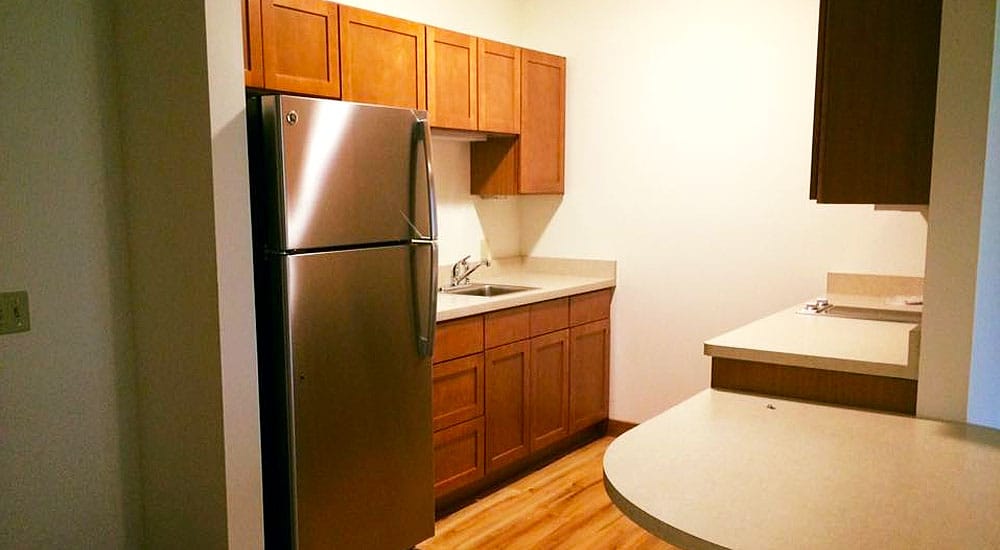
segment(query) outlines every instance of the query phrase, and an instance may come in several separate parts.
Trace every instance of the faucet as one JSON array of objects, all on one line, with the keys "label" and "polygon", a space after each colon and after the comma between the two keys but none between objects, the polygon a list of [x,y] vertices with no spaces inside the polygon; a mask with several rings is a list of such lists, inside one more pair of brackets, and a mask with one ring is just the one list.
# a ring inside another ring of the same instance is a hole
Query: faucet
[{"label": "faucet", "polygon": [[488,258],[472,264],[468,262],[471,256],[467,256],[452,266],[452,273],[449,286],[454,287],[470,284],[469,277],[475,270],[484,265],[490,267],[490,262]]}]

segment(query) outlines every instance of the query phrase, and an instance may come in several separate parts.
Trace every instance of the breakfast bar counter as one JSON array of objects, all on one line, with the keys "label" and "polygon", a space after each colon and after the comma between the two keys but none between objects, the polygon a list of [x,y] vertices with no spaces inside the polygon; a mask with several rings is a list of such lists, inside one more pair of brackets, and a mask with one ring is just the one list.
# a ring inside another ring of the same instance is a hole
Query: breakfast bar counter
[{"label": "breakfast bar counter", "polygon": [[632,520],[670,543],[687,548],[1000,548],[1000,430],[713,390],[705,390],[620,436],[611,444],[604,458],[605,485],[613,502]]}]

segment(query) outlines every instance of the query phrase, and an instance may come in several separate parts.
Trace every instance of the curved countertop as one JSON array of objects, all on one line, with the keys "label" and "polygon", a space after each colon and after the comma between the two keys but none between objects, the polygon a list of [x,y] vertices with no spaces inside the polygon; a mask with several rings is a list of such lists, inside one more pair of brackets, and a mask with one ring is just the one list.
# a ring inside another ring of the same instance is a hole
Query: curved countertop
[{"label": "curved countertop", "polygon": [[1000,548],[1000,430],[713,390],[704,391],[618,437],[604,456],[605,485],[613,502],[636,523],[670,543],[689,548]]},{"label": "curved countertop", "polygon": [[853,319],[820,315],[803,315],[795,312],[803,306],[797,305],[748,324],[704,342],[704,353],[709,356],[786,365],[917,380],[918,371],[919,324],[910,323]]},{"label": "curved countertop", "polygon": [[[494,259],[492,267],[477,269],[472,278],[472,282],[533,287],[533,289],[492,297],[470,296],[438,292],[437,321],[444,321],[537,302],[613,287],[616,283],[616,265],[614,261],[543,258],[529,258]],[[441,276],[440,281],[447,281],[447,276]]]}]

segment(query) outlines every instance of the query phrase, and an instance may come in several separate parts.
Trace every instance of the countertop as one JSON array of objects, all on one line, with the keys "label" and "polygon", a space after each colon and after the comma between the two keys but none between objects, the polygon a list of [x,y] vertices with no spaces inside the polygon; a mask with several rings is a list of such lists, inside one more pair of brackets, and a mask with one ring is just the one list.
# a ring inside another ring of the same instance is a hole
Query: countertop
[{"label": "countertop", "polygon": [[896,322],[863,320],[817,315],[803,315],[795,312],[803,306],[800,304],[753,322],[704,342],[704,353],[708,356],[900,378],[916,380],[919,337],[919,324]]},{"label": "countertop", "polygon": [[[451,294],[438,292],[437,321],[444,321],[591,291],[614,287],[616,283],[616,265],[614,261],[526,257],[494,260],[491,266],[477,269],[470,278],[472,282],[534,287],[534,289],[493,297],[482,297]],[[442,268],[442,276],[438,279],[443,283],[447,282],[447,270]]]},{"label": "countertop", "polygon": [[684,548],[1000,548],[1000,430],[713,390],[706,390],[616,438],[604,456],[605,485],[612,500],[628,516],[653,534]]}]

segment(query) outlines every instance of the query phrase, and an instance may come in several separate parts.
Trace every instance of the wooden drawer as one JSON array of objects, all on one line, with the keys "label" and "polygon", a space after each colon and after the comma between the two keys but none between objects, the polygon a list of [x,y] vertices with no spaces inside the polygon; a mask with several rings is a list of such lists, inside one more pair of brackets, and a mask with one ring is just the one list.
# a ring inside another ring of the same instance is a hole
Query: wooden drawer
[{"label": "wooden drawer", "polygon": [[602,319],[610,318],[611,289],[597,291],[570,297],[570,325],[574,326]]},{"label": "wooden drawer", "polygon": [[485,425],[483,417],[480,417],[434,433],[433,437],[434,453],[434,491],[436,497],[482,478],[485,473],[484,455],[485,451],[484,443]]},{"label": "wooden drawer", "polygon": [[480,352],[483,350],[483,317],[480,315],[438,323],[436,327],[435,344],[433,358],[433,362],[436,363]]},{"label": "wooden drawer", "polygon": [[484,410],[484,358],[482,353],[438,364],[433,367],[433,384],[432,395],[433,427],[435,431],[469,420],[483,414]]},{"label": "wooden drawer", "polygon": [[530,338],[530,306],[523,306],[487,313],[485,319],[485,342],[486,348],[492,348]]},{"label": "wooden drawer", "polygon": [[530,334],[532,337],[567,328],[569,325],[569,298],[560,298],[530,305]]}]

